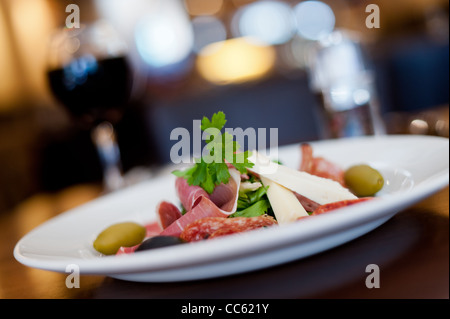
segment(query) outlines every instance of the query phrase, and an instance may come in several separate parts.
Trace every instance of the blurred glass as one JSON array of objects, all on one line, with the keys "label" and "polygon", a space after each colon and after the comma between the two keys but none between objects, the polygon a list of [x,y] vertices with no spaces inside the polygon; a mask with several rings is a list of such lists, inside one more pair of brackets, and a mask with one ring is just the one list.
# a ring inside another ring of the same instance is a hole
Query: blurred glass
[{"label": "blurred glass", "polygon": [[358,39],[347,32],[342,30],[336,30],[314,43],[311,48],[308,65],[311,88],[320,102],[324,121],[322,127],[323,138],[335,138],[365,135],[377,135],[386,133],[380,114],[374,83],[374,74],[369,68],[361,49]]},{"label": "blurred glass", "polygon": [[126,56],[127,52],[126,45],[111,26],[102,20],[94,23],[83,25],[79,28],[63,28],[57,31],[51,39],[50,45],[47,75],[51,91],[71,115],[75,122],[83,127],[92,128],[92,139],[97,149],[103,169],[105,191],[113,191],[123,186],[120,154],[113,127],[121,118],[130,96],[131,90],[131,77],[130,70]]}]

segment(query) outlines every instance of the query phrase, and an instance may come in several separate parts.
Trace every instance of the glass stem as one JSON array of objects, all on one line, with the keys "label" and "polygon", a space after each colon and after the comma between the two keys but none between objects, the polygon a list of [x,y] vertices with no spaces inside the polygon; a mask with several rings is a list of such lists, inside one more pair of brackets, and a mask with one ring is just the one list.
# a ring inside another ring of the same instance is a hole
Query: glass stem
[{"label": "glass stem", "polygon": [[108,192],[114,191],[120,188],[124,185],[124,180],[122,175],[122,171],[119,147],[117,143],[114,129],[112,124],[108,122],[102,122],[93,129],[92,138],[97,150],[103,170],[103,180],[105,191]]}]

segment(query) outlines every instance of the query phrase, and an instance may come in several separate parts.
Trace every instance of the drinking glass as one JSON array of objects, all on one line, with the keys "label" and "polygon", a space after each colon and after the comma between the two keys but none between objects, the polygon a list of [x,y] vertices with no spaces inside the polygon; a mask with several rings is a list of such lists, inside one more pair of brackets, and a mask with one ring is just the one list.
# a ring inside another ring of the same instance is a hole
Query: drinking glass
[{"label": "drinking glass", "polygon": [[310,84],[312,90],[318,98],[324,120],[322,124],[322,138],[335,138],[368,135],[378,135],[385,134],[385,127],[381,116],[374,81],[374,74],[369,66],[358,39],[352,34],[343,30],[336,30],[315,43],[311,49],[308,61]]},{"label": "drinking glass", "polygon": [[51,91],[57,99],[68,111],[76,122],[91,129],[92,140],[96,147],[103,170],[104,187],[106,192],[113,191],[123,186],[121,161],[114,126],[120,119],[130,97],[131,87],[131,78],[130,70],[127,60],[127,48],[125,43],[108,23],[100,20],[87,25],[82,25],[78,28],[65,28],[56,31],[50,40],[47,77]]}]

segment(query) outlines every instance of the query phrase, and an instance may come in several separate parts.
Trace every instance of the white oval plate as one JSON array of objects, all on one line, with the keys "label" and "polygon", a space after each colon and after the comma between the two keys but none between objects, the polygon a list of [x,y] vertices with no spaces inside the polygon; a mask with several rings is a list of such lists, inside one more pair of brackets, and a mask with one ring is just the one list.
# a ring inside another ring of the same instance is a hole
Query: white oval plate
[{"label": "white oval plate", "polygon": [[[111,194],[107,195],[59,215],[39,226],[23,237],[15,246],[14,255],[19,262],[31,267],[64,273],[69,265],[78,265],[81,274],[92,274],[105,275],[125,280],[149,282],[163,282],[193,280],[223,276],[261,269],[306,257],[340,245],[373,230],[398,212],[440,190],[449,183],[449,139],[436,137],[399,135],[397,136],[363,137],[312,142],[315,156],[322,156],[345,168],[358,163],[369,164],[381,171],[385,179],[385,186],[378,195],[379,199],[347,207],[325,214],[313,217],[285,226],[267,228],[211,240],[118,256],[102,256],[93,249],[92,244],[97,234],[108,226],[121,221],[129,220],[145,223],[155,220],[155,206],[163,199],[178,203],[174,188],[175,177],[171,173]],[[301,157],[299,145],[279,147],[279,159],[287,166],[298,167]]]}]

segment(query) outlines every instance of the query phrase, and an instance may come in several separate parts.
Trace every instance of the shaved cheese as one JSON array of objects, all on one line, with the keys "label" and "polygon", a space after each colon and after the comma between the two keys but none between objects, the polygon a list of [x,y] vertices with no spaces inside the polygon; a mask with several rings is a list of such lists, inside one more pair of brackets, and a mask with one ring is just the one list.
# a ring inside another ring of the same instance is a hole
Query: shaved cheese
[{"label": "shaved cheese", "polygon": [[252,156],[247,159],[255,165],[248,170],[285,187],[292,191],[297,193],[321,205],[342,200],[355,199],[358,198],[339,183],[330,179],[323,178],[290,168],[286,166],[275,163],[271,161],[266,157],[253,150]]},{"label": "shaved cheese", "polygon": [[268,186],[267,193],[268,198],[275,215],[277,221],[280,225],[289,223],[295,221],[300,217],[309,216],[308,214],[292,191],[272,181],[272,180],[261,177],[261,180],[264,186]]},{"label": "shaved cheese", "polygon": [[259,182],[253,182],[244,181],[246,182],[241,182],[239,190],[243,192],[252,191],[254,191],[260,188],[263,185]]}]

